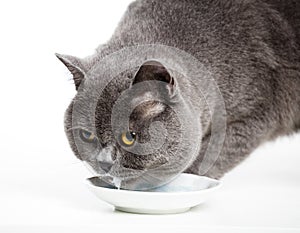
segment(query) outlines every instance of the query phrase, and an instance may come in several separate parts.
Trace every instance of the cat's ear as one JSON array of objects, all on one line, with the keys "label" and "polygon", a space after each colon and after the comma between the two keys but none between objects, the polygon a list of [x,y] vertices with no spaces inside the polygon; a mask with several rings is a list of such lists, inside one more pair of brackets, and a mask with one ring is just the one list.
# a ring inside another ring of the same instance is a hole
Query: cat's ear
[{"label": "cat's ear", "polygon": [[73,76],[73,78],[75,85],[77,91],[81,83],[84,78],[86,72],[81,60],[79,58],[72,56],[68,55],[64,55],[56,53],[55,52],[56,57],[66,66]]},{"label": "cat's ear", "polygon": [[166,67],[161,63],[157,61],[151,60],[152,61],[147,61],[142,65],[134,76],[133,85],[140,82],[145,81],[149,81],[154,80],[161,81],[166,83],[166,87],[170,96],[171,97],[175,95],[176,83],[174,79],[170,74]]}]

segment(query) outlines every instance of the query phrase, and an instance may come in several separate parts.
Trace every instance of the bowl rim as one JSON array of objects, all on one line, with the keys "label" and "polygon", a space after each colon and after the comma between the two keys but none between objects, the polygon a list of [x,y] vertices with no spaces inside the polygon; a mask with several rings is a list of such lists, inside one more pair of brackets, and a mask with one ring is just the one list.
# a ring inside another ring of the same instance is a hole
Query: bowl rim
[{"label": "bowl rim", "polygon": [[133,190],[119,189],[114,189],[93,185],[90,179],[98,177],[96,176],[90,177],[85,179],[84,183],[94,189],[104,190],[102,191],[107,192],[116,193],[116,192],[125,194],[134,195],[155,196],[162,196],[160,195],[167,196],[175,196],[184,194],[187,195],[193,195],[198,193],[201,194],[213,191],[222,187],[222,182],[219,180],[214,179],[209,177],[196,175],[194,174],[183,173],[180,175],[191,175],[203,178],[212,182],[214,182],[215,185],[211,187],[199,190],[188,191],[168,192],[150,192],[146,190],[144,191]]}]

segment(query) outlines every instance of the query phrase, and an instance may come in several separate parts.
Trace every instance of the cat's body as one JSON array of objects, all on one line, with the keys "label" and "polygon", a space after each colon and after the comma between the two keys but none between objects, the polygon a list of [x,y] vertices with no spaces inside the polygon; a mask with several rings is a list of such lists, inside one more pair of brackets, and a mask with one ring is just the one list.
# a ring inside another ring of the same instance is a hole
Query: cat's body
[{"label": "cat's body", "polygon": [[[227,132],[223,148],[218,159],[214,165],[205,175],[212,177],[219,178],[242,161],[256,148],[262,143],[282,135],[293,133],[300,129],[300,2],[296,0],[171,0],[164,1],[157,0],[138,0],[131,4],[111,39],[105,44],[100,46],[95,54],[84,59],[76,61],[71,57],[59,57],[64,63],[76,68],[81,72],[87,72],[104,57],[124,47],[146,44],[161,44],[174,47],[183,50],[197,58],[212,74],[221,92],[225,103],[227,115]],[[199,167],[210,138],[210,118],[200,119],[204,130],[201,149],[197,158],[185,172],[199,174]],[[70,127],[71,112],[70,108],[66,118],[66,128]],[[195,95],[190,98],[191,102],[197,105],[198,100]],[[74,79],[78,86],[81,79],[80,74]],[[194,83],[201,86],[201,82],[197,82],[197,77],[193,77]],[[76,154],[76,147],[71,143]]]}]

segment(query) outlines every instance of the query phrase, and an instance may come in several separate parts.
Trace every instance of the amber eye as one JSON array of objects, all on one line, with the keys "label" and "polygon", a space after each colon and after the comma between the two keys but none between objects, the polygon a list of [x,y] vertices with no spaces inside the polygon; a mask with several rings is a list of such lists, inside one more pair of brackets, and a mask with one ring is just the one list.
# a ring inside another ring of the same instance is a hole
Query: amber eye
[{"label": "amber eye", "polygon": [[136,137],[136,133],[129,131],[125,132],[124,131],[121,135],[121,139],[124,145],[127,146],[132,146],[134,144]]},{"label": "amber eye", "polygon": [[80,138],[85,142],[90,143],[94,143],[96,140],[96,138],[94,134],[85,130],[83,130],[81,129],[79,133],[80,134]]}]

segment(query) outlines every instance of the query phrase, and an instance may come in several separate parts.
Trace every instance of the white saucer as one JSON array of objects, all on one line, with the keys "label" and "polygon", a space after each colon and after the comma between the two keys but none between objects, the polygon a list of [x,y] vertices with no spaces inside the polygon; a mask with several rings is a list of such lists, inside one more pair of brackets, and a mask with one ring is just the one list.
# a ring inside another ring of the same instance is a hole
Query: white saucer
[{"label": "white saucer", "polygon": [[206,177],[189,174],[180,174],[178,177],[166,185],[151,190],[143,191],[118,190],[102,181],[98,177],[94,177],[87,179],[87,184],[89,188],[98,198],[111,204],[115,207],[116,210],[133,213],[154,214],[164,214],[179,213],[187,211],[191,208],[205,202],[210,195],[220,187],[220,181]]}]

